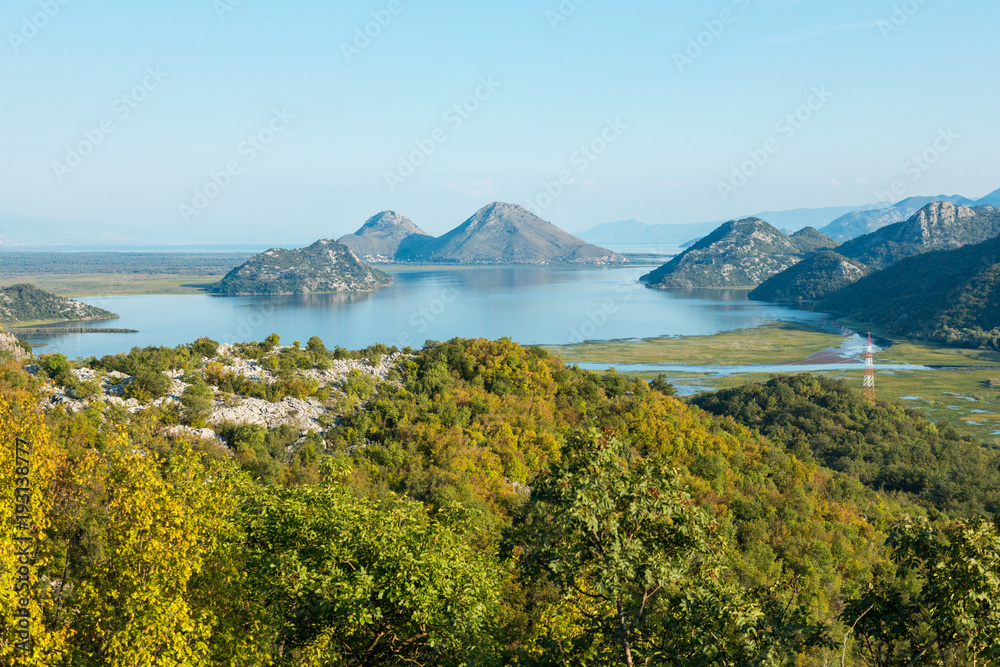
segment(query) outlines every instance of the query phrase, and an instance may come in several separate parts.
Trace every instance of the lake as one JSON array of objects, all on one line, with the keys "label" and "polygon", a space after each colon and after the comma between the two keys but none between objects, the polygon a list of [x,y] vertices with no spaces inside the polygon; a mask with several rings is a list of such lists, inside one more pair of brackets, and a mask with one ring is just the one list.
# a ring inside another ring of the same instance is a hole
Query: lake
[{"label": "lake", "polygon": [[374,293],[309,295],[274,297],[222,297],[211,295],[91,297],[79,300],[120,314],[120,320],[88,323],[84,326],[136,329],[136,334],[80,334],[26,337],[44,353],[60,352],[71,358],[104,355],[152,345],[176,346],[203,336],[222,342],[260,340],[275,331],[285,344],[319,335],[329,348],[360,349],[376,342],[419,348],[427,339],[446,340],[455,337],[510,338],[522,344],[560,344],[593,340],[702,335],[759,326],[773,321],[793,321],[820,324],[830,321],[826,315],[748,301],[743,290],[696,290],[673,292],[647,289],[636,281],[651,267],[634,266],[626,268],[532,267],[412,269],[394,272],[394,285]]}]

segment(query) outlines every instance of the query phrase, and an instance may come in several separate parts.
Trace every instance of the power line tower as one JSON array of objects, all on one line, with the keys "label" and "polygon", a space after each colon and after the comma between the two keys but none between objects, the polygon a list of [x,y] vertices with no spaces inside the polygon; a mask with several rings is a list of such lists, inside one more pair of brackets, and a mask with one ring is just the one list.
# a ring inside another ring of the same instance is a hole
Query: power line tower
[{"label": "power line tower", "polygon": [[874,354],[873,345],[870,332],[869,332],[865,356],[865,361],[866,369],[864,381],[864,394],[867,400],[873,405],[875,404],[875,385],[874,362]]}]

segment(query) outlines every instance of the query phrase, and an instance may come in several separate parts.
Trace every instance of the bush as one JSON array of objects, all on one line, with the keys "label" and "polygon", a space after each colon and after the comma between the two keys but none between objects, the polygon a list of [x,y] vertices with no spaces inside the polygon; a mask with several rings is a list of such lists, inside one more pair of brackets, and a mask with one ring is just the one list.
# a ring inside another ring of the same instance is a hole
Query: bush
[{"label": "bush", "polygon": [[212,390],[203,382],[195,383],[186,388],[181,398],[182,412],[181,417],[186,424],[195,428],[203,428],[207,425],[207,421],[211,414],[213,394]]},{"label": "bush", "polygon": [[126,397],[135,398],[143,403],[160,398],[166,395],[170,388],[172,383],[169,377],[158,371],[141,369],[133,377],[133,381],[126,387]]},{"label": "bush", "polygon": [[45,356],[41,363],[41,368],[48,377],[60,385],[64,385],[73,379],[71,371],[72,367],[71,363],[63,354],[54,354]]},{"label": "bush", "polygon": [[219,343],[206,337],[203,337],[196,340],[191,347],[193,353],[203,358],[213,358],[217,355]]}]

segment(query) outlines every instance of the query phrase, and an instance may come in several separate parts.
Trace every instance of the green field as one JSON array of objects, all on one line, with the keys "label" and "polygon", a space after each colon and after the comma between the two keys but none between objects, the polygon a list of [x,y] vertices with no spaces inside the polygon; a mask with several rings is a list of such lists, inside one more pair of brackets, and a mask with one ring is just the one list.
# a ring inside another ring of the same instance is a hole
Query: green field
[{"label": "green field", "polygon": [[[989,380],[1000,380],[1000,352],[950,348],[930,343],[901,340],[876,355],[877,362],[942,367],[929,370],[883,371],[876,369],[877,398],[919,409],[934,421],[946,420],[962,433],[972,435],[993,446],[1000,447],[1000,389],[992,388]],[[784,364],[802,360],[815,353],[843,342],[844,337],[808,326],[783,323],[767,325],[756,329],[728,332],[709,336],[592,343],[547,348],[570,363],[619,364],[682,364],[724,366],[737,366],[749,364]],[[666,374],[675,385],[683,387],[721,389],[752,382],[765,382],[773,376],[769,373],[737,373],[722,375],[693,372],[670,372]],[[817,373],[847,381],[861,390],[864,370],[834,370]],[[650,380],[661,373],[653,371],[632,373]]]},{"label": "green field", "polygon": [[97,273],[99,274],[55,275],[50,274],[28,275],[19,275],[15,277],[0,277],[0,285],[8,285],[16,283],[27,283],[49,292],[66,297],[111,296],[168,294],[199,294],[206,293],[209,287],[223,278],[223,275],[136,274],[129,273]]},{"label": "green field", "polygon": [[635,341],[607,341],[552,347],[548,350],[561,356],[569,363],[648,364],[661,363],[684,363],[704,365],[733,365],[798,362],[817,352],[843,343],[843,336],[819,328],[793,323],[775,323],[752,329],[746,329],[705,336],[647,339]]}]

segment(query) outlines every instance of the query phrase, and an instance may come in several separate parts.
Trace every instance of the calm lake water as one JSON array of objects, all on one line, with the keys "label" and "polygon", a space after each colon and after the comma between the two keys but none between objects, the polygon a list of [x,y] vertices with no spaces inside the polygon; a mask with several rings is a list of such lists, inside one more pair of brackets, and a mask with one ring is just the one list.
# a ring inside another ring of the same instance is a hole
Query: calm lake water
[{"label": "calm lake water", "polygon": [[93,297],[80,300],[120,314],[120,320],[90,323],[86,326],[137,329],[136,334],[83,334],[28,337],[44,353],[62,352],[71,358],[117,353],[139,346],[184,344],[204,335],[221,342],[260,340],[275,331],[285,344],[319,335],[330,349],[336,345],[355,350],[377,342],[419,348],[427,339],[446,340],[455,337],[511,338],[521,344],[561,344],[581,341],[709,334],[758,326],[773,321],[827,322],[826,316],[747,300],[745,291],[701,290],[670,292],[648,289],[636,282],[650,267],[604,269],[521,267],[398,271],[393,286],[371,294],[332,294],[277,297],[221,297],[209,295]]}]

